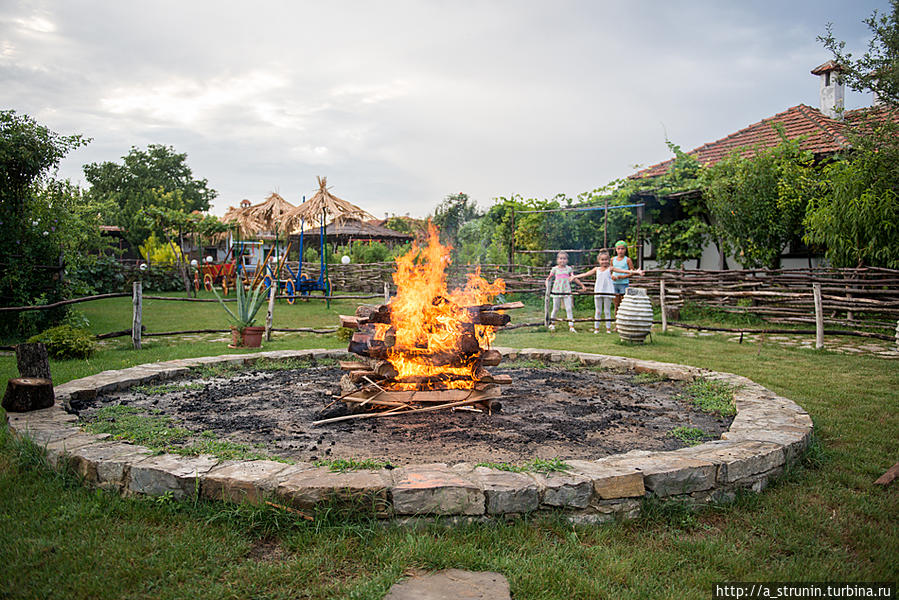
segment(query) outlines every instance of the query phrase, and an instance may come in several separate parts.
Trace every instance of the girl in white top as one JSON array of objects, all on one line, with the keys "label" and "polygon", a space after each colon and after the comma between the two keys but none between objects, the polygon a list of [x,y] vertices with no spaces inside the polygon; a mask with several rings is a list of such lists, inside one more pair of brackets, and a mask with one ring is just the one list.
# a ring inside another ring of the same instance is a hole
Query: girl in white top
[{"label": "girl in white top", "polygon": [[594,295],[595,310],[593,334],[599,333],[600,321],[600,314],[603,313],[607,333],[611,333],[611,307],[615,292],[613,280],[618,279],[615,273],[620,273],[626,276],[635,275],[643,275],[642,271],[621,269],[610,265],[610,254],[603,250],[598,256],[598,266],[593,268],[586,272],[572,277],[576,281],[596,273],[596,280],[594,288],[595,293],[604,295]]},{"label": "girl in white top", "polygon": [[[557,265],[552,268],[546,280],[547,287],[552,283],[552,292],[553,306],[550,317],[551,321],[549,327],[550,331],[555,331],[555,326],[553,321],[556,317],[559,307],[560,301],[564,301],[565,308],[569,323],[569,330],[576,333],[573,320],[573,304],[571,282],[573,274],[573,268],[568,265],[568,256],[566,252],[559,252],[557,255]],[[576,281],[583,291],[586,289],[582,282]]]}]

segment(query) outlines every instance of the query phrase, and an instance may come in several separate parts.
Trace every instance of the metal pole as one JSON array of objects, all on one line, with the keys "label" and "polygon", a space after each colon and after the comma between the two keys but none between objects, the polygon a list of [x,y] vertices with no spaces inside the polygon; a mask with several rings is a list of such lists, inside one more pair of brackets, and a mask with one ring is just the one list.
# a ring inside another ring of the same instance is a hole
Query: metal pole
[{"label": "metal pole", "polygon": [[603,249],[608,250],[608,215],[609,210],[608,209],[608,197],[606,197],[604,203],[604,236]]},{"label": "metal pole", "polygon": [[323,208],[321,228],[321,253],[324,276],[323,287],[325,288],[326,298],[326,308],[330,310],[330,305],[331,289],[328,280],[327,248],[325,242],[326,210]]}]

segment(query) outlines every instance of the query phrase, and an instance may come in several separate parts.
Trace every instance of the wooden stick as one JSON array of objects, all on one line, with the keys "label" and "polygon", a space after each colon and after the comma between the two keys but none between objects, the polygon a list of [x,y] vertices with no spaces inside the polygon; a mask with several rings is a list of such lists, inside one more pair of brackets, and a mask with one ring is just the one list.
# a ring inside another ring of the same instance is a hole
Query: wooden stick
[{"label": "wooden stick", "polygon": [[815,306],[816,339],[815,344],[816,349],[820,349],[823,348],[824,329],[822,301],[821,287],[820,283],[813,283],[813,291]]},{"label": "wooden stick", "polygon": [[313,517],[294,508],[274,503],[269,501],[265,501],[265,504],[297,515],[307,520],[312,521],[315,519]]},{"label": "wooden stick", "polygon": [[873,483],[876,485],[880,485],[884,486],[888,485],[899,476],[899,462],[898,462],[888,470],[880,477]]},{"label": "wooden stick", "polygon": [[481,397],[477,399],[471,399],[422,408],[399,412],[367,413],[348,415],[313,422],[311,426],[316,426],[341,421],[365,418],[375,418],[387,416],[392,416],[434,411],[477,403],[483,400]]},{"label": "wooden stick", "polygon": [[142,284],[141,280],[133,281],[133,298],[132,296],[133,312],[132,329],[131,333],[133,348],[137,350],[141,350],[142,318]]}]

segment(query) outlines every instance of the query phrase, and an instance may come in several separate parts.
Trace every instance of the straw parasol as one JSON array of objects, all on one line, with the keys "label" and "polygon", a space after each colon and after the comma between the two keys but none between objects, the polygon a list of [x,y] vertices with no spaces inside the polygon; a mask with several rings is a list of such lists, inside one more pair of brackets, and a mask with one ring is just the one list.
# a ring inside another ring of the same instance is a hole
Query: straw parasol
[{"label": "straw parasol", "polygon": [[[315,194],[287,215],[284,225],[290,233],[297,233],[303,223],[310,224],[320,223],[322,225],[332,222],[339,223],[352,219],[359,220],[375,219],[375,217],[360,207],[331,194],[327,186],[327,177],[318,177],[319,189]],[[324,223],[319,222],[323,219]]]},{"label": "straw parasol", "polygon": [[[230,206],[224,215],[220,220],[224,223],[230,223],[235,225],[241,234],[246,235],[251,235],[259,231],[259,225],[252,217],[249,213],[250,205],[249,200],[243,200],[240,207],[236,207]],[[227,236],[226,233],[221,235]]]},{"label": "straw parasol", "polygon": [[272,232],[276,232],[287,224],[287,216],[297,208],[288,202],[275,191],[263,202],[244,209],[243,214],[246,218],[248,222],[253,224],[254,228],[252,233]]}]

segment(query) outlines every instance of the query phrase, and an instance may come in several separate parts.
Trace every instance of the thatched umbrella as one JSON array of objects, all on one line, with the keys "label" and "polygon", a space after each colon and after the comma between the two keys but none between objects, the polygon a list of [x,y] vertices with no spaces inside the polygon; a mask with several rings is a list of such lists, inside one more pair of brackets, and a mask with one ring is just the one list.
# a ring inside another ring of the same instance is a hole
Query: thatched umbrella
[{"label": "thatched umbrella", "polygon": [[328,277],[327,254],[327,247],[325,243],[325,228],[327,224],[333,222],[339,224],[349,219],[365,220],[376,218],[360,207],[331,194],[327,187],[327,178],[318,176],[319,189],[312,197],[304,202],[288,215],[285,224],[287,231],[291,233],[300,232],[300,268],[302,268],[303,231],[306,224],[313,226],[317,223],[321,229],[320,239],[321,251],[320,257],[321,263],[320,279],[325,280],[325,291],[328,297],[326,304],[330,309],[330,285]]},{"label": "thatched umbrella", "polygon": [[229,223],[235,225],[240,233],[247,235],[251,235],[259,232],[260,226],[248,211],[251,207],[249,200],[243,200],[240,207],[236,207],[230,206],[221,220],[224,223]]},{"label": "thatched umbrella", "polygon": [[288,214],[285,224],[291,233],[295,233],[306,224],[314,224],[318,222],[322,227],[331,222],[341,223],[346,220],[351,219],[362,220],[375,219],[375,217],[360,207],[335,196],[327,189],[327,177],[318,177],[319,189],[314,195]]},{"label": "thatched umbrella", "polygon": [[273,192],[264,202],[249,207],[244,210],[247,219],[255,225],[257,230],[252,233],[260,233],[264,231],[277,233],[279,229],[283,229],[287,216],[297,208],[288,202],[277,193]]}]

